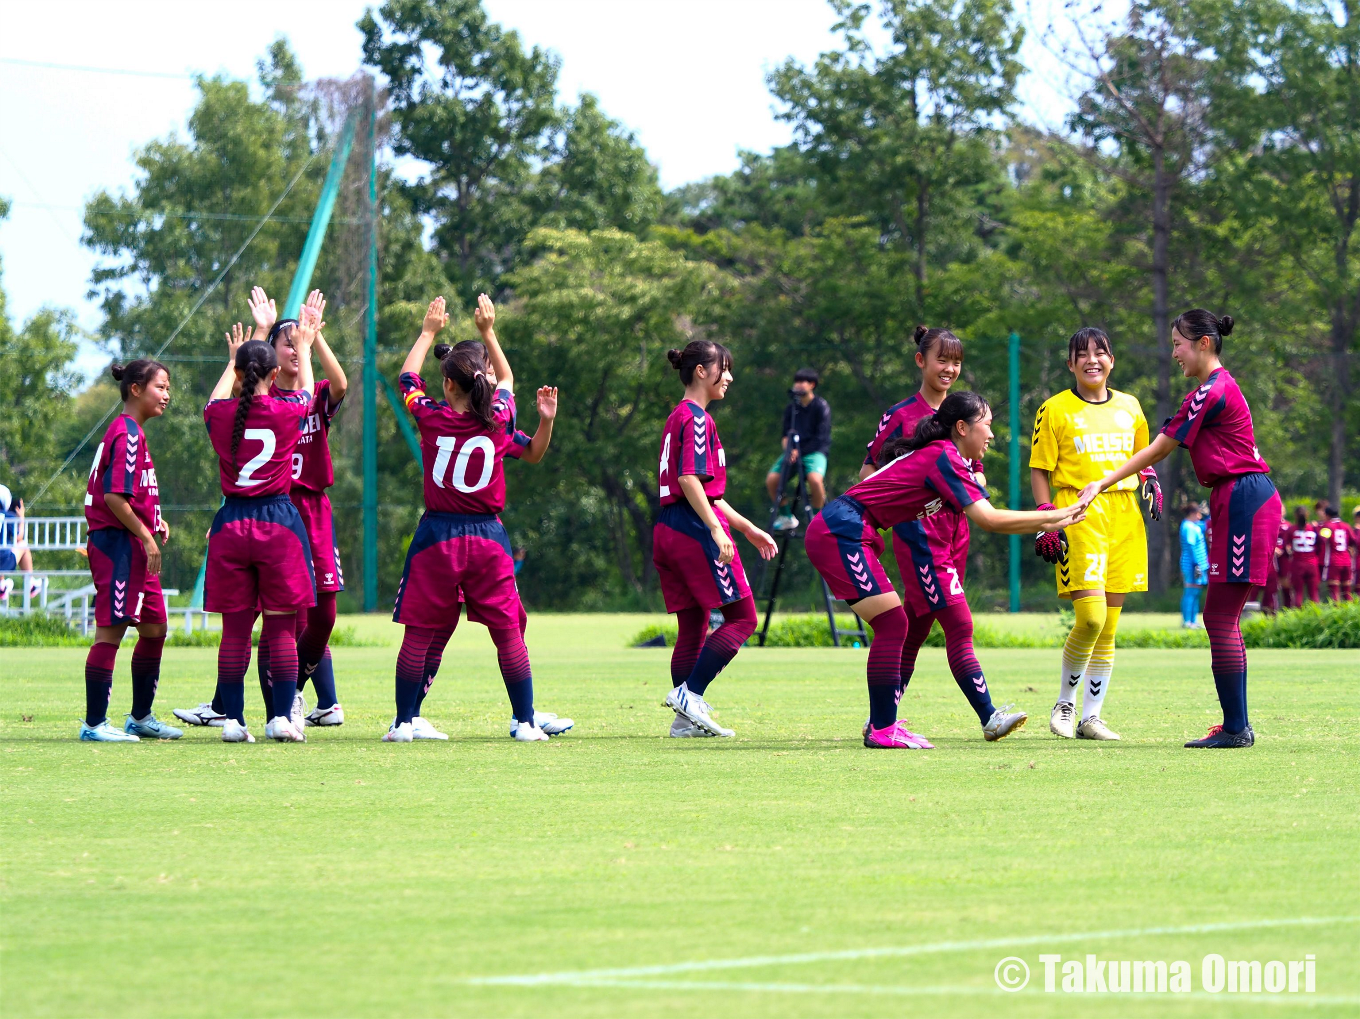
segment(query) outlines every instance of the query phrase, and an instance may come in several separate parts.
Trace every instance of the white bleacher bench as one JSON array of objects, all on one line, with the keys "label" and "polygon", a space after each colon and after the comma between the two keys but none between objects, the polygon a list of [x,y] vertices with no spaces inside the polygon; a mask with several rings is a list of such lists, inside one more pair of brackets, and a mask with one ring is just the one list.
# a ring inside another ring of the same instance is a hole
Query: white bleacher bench
[{"label": "white bleacher bench", "polygon": [[[24,541],[33,551],[67,551],[84,549],[86,545],[86,519],[82,516],[65,517],[27,517],[24,521]],[[16,545],[18,537],[18,519],[7,518],[0,536],[0,547]]]}]

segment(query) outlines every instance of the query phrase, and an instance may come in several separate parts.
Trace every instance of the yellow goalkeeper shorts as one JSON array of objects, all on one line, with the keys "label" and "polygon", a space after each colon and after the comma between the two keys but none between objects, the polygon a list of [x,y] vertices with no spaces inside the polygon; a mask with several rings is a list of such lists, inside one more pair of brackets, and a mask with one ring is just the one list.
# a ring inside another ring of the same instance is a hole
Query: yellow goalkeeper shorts
[{"label": "yellow goalkeeper shorts", "polygon": [[[1073,591],[1102,590],[1108,593],[1147,591],[1148,555],[1146,533],[1136,491],[1108,491],[1098,496],[1086,511],[1086,520],[1065,529],[1068,544],[1066,558],[1058,563],[1055,569],[1058,596],[1071,599]],[[1076,503],[1079,494],[1078,490],[1065,488],[1056,492],[1055,505],[1060,508]]]}]

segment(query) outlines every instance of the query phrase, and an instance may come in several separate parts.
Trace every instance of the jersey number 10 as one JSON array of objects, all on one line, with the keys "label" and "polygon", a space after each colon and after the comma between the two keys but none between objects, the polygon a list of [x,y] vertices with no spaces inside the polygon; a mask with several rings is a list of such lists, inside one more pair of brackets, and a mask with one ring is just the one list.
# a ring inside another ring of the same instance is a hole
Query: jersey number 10
[{"label": "jersey number 10", "polygon": [[[445,476],[448,472],[450,461],[454,460],[451,481],[452,487],[462,493],[473,493],[485,488],[490,482],[495,462],[495,448],[490,439],[482,434],[468,439],[454,455],[458,440],[457,436],[438,436],[435,441],[438,451],[431,470],[431,477],[436,487],[445,488]],[[481,474],[474,483],[468,485],[467,478],[468,467],[472,454],[479,449],[483,454]]]}]

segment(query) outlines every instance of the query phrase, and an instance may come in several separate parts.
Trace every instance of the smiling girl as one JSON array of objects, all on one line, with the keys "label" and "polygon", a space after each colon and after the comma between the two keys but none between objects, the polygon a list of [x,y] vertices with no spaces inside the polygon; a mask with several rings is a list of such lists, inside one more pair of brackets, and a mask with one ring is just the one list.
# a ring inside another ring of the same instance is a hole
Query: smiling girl
[{"label": "smiling girl", "polygon": [[1244,748],[1254,745],[1254,733],[1248,721],[1246,691],[1246,659],[1239,618],[1252,586],[1266,583],[1282,518],[1282,503],[1256,445],[1250,410],[1241,389],[1219,360],[1224,338],[1235,325],[1230,315],[1220,318],[1201,308],[1181,314],[1172,325],[1173,357],[1187,378],[1196,378],[1200,384],[1187,394],[1180,408],[1151,443],[1114,470],[1083,488],[1078,505],[1087,505],[1105,491],[1165,458],[1179,445],[1188,448],[1199,484],[1211,489],[1208,595],[1202,617],[1210,640],[1213,677],[1223,713],[1223,723],[1212,727],[1206,737],[1184,744],[1194,748]]},{"label": "smiling girl", "polygon": [[[963,514],[983,529],[1000,533],[1028,533],[1035,528],[1060,528],[1084,518],[1079,507],[1030,513],[994,509],[971,467],[982,458],[992,438],[990,406],[978,393],[950,393],[933,415],[919,422],[912,436],[891,440],[880,451],[878,469],[830,504],[808,526],[805,541],[808,557],[838,599],[844,600],[875,630],[867,664],[870,718],[863,734],[865,747],[927,749],[933,745],[898,722],[899,679],[909,620],[880,560],[884,545],[879,531],[911,521],[924,521],[946,509]],[[971,614],[967,615],[967,645],[949,655],[957,679],[962,668],[981,693],[987,693],[985,678],[973,652]],[[1028,715],[1002,707],[982,719],[984,739],[999,740],[1024,724]],[[937,586],[943,574],[933,559],[933,546],[927,544],[911,562]]]},{"label": "smiling girl", "polygon": [[[1147,538],[1138,505],[1139,479],[1130,476],[1089,506],[1086,521],[1065,533],[1041,532],[1035,541],[1036,554],[1055,565],[1058,597],[1072,601],[1076,619],[1064,645],[1058,699],[1051,712],[1050,731],[1065,738],[1119,740],[1100,718],[1111,677],[1118,620],[1128,592],[1147,590]],[[1110,339],[1103,330],[1086,326],[1070,337],[1067,365],[1075,380],[1073,387],[1048,399],[1036,413],[1030,461],[1032,493],[1039,510],[1075,504],[1082,488],[1148,445],[1148,425],[1137,398],[1107,387],[1115,362]],[[1163,503],[1155,472],[1149,468],[1142,484],[1153,520],[1160,518]],[[1080,725],[1074,727],[1077,691],[1085,686]]]}]

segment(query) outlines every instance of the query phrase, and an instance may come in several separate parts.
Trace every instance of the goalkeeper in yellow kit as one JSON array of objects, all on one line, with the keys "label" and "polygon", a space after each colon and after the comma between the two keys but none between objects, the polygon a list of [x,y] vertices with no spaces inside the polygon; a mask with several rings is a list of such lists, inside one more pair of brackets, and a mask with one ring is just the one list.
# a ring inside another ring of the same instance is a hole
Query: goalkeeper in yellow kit
[{"label": "goalkeeper in yellow kit", "polygon": [[[1058,596],[1073,600],[1075,623],[1064,644],[1059,696],[1050,718],[1050,731],[1067,738],[1115,740],[1121,738],[1102,721],[1101,710],[1112,676],[1116,629],[1127,592],[1147,590],[1147,541],[1138,501],[1140,485],[1153,519],[1160,519],[1163,498],[1155,472],[1150,469],[1103,492],[1088,508],[1086,519],[1062,532],[1041,532],[1036,539],[1036,554],[1055,564]],[[1075,386],[1048,399],[1036,413],[1030,461],[1032,492],[1039,509],[1068,506],[1077,501],[1082,488],[1125,463],[1134,453],[1148,445],[1148,424],[1137,398],[1106,385],[1114,364],[1111,342],[1105,331],[1087,326],[1070,337],[1067,366],[1075,378]],[[1081,715],[1076,714],[1077,692],[1084,687]]]}]

